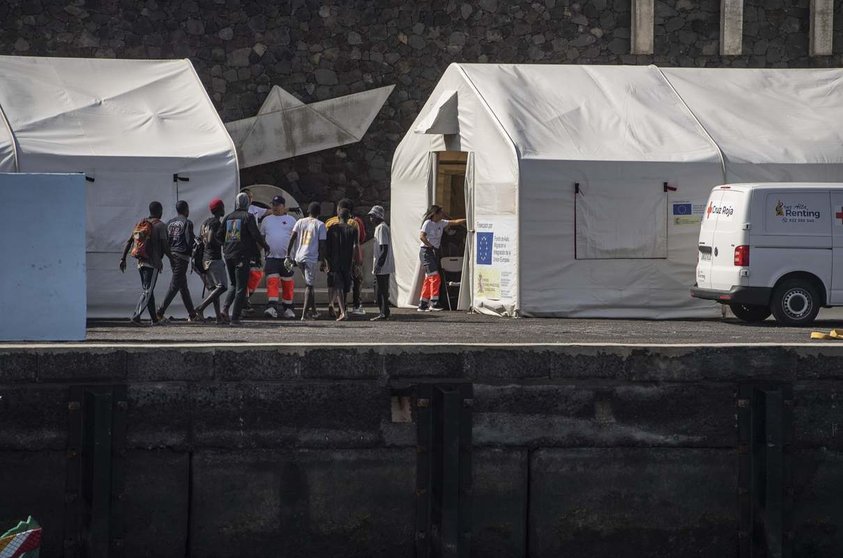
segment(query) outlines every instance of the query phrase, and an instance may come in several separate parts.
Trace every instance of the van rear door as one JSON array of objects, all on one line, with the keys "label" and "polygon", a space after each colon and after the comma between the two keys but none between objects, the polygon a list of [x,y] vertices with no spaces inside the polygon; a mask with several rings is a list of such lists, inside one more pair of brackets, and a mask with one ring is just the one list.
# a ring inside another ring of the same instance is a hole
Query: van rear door
[{"label": "van rear door", "polygon": [[717,215],[713,213],[713,208],[719,206],[721,202],[723,194],[723,190],[718,187],[712,190],[712,191],[702,219],[698,247],[698,261],[696,273],[697,286],[706,289],[711,289],[711,275],[713,250],[717,220]]},{"label": "van rear door", "polygon": [[727,185],[719,187],[713,191],[702,222],[698,251],[697,281],[700,288],[727,291],[736,286],[741,285],[741,267],[735,266],[735,250],[737,246],[748,245],[748,224],[750,192],[743,188],[737,189]]}]

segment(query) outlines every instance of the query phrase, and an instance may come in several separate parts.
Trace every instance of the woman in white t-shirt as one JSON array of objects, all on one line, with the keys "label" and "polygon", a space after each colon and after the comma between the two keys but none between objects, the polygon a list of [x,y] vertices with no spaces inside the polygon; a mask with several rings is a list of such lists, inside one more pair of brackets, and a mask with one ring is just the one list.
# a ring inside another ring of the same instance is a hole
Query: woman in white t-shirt
[{"label": "woman in white t-shirt", "polygon": [[465,219],[444,219],[444,215],[441,207],[433,204],[425,214],[420,233],[420,259],[425,271],[425,276],[421,293],[418,311],[437,311],[442,309],[438,307],[439,294],[441,286],[441,278],[439,270],[439,250],[444,230],[448,227],[465,223]]}]

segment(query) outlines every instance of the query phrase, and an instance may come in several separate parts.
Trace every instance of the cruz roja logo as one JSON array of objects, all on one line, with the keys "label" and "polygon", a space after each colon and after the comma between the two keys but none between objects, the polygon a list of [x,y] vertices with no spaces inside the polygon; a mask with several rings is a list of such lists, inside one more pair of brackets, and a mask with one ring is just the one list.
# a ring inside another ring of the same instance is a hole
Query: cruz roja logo
[{"label": "cruz roja logo", "polygon": [[791,204],[785,204],[779,199],[775,207],[775,215],[782,218],[782,222],[787,223],[813,223],[821,218],[821,212],[818,210],[809,209],[806,204],[802,203]]},{"label": "cruz roja logo", "polygon": [[722,215],[726,217],[731,217],[734,213],[734,208],[731,206],[722,205],[718,206],[713,204],[711,201],[706,211],[706,218],[710,218],[711,214]]}]

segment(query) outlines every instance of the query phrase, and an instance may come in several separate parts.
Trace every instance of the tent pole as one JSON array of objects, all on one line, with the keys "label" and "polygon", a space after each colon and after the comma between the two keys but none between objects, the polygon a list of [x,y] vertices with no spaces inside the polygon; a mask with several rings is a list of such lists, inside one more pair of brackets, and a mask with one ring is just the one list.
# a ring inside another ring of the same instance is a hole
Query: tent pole
[{"label": "tent pole", "polygon": [[0,116],[8,132],[11,143],[12,151],[15,164],[15,172],[20,172],[20,165],[18,157],[17,142],[16,138],[1,106],[0,107]]}]

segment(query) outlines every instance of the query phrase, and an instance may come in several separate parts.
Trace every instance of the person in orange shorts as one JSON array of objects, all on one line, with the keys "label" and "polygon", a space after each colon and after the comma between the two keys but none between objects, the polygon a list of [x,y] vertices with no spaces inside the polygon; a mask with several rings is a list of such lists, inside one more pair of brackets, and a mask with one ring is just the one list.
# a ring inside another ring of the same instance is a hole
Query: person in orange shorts
[{"label": "person in orange shorts", "polygon": [[[288,246],[296,220],[293,216],[287,214],[285,199],[281,196],[275,196],[272,200],[270,213],[263,218],[260,227],[260,231],[264,236],[269,248],[266,254],[265,263],[266,285],[268,305],[264,313],[267,317],[274,318],[281,317],[289,319],[295,318],[293,305],[294,285],[294,272],[292,268],[288,269],[284,264],[287,254]],[[279,293],[281,305],[279,309]]]}]

